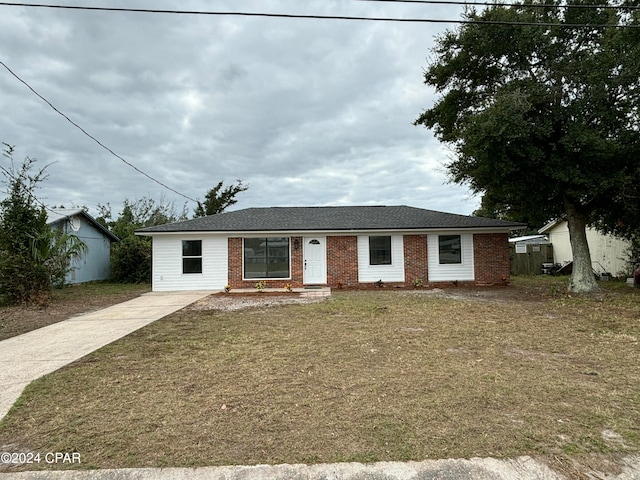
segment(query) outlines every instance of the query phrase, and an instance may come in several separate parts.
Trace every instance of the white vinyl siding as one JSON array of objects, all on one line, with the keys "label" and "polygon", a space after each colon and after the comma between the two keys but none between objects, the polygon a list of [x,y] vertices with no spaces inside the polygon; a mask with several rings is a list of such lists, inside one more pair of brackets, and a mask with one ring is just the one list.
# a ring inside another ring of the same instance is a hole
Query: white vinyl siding
[{"label": "white vinyl siding", "polygon": [[[586,234],[591,256],[592,264],[598,272],[605,271],[611,273],[615,276],[624,276],[628,274],[631,245],[628,240],[618,238],[612,235],[605,235],[592,228],[586,228]],[[567,221],[562,221],[550,229],[543,232],[549,236],[549,240],[553,245],[554,262],[558,263],[565,263],[573,260]]]},{"label": "white vinyl siding", "polygon": [[[384,282],[405,282],[404,260],[403,235],[391,235],[391,265],[370,265],[370,259],[369,236],[358,236],[357,240],[358,260],[358,281],[361,283],[372,283],[381,280]],[[379,232],[371,236],[383,236]],[[332,253],[328,251],[328,256]]]},{"label": "white vinyl siding", "polygon": [[[159,235],[153,237],[153,248],[152,287],[153,291],[216,290],[224,288],[228,281],[228,241],[226,236],[206,235]],[[183,274],[182,240],[202,240],[202,273]]]},{"label": "white vinyl siding", "polygon": [[[461,244],[461,263],[440,263],[439,254],[440,250],[439,235],[433,234],[428,236],[427,240],[428,244],[428,279],[430,282],[449,281],[475,281],[473,249],[473,234],[460,234]],[[454,232],[451,233],[443,232],[443,236],[459,235]]]}]

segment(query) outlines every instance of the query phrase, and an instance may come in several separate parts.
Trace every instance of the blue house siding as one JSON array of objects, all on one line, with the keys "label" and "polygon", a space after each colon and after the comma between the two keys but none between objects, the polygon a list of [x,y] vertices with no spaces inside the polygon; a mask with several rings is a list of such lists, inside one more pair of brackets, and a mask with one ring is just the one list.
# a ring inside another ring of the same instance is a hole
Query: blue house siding
[{"label": "blue house siding", "polygon": [[77,232],[66,230],[75,235],[87,245],[87,252],[79,258],[74,259],[71,266],[71,270],[67,275],[67,283],[81,283],[108,279],[110,272],[110,240],[100,231],[91,225],[83,219],[80,228]]},{"label": "blue house siding", "polygon": [[110,274],[110,250],[112,242],[119,240],[89,215],[81,209],[59,209],[49,212],[48,222],[51,227],[61,229],[66,233],[77,236],[87,247],[87,251],[79,257],[74,259],[71,264],[71,268],[66,277],[66,282],[72,284],[103,280],[108,279]]}]

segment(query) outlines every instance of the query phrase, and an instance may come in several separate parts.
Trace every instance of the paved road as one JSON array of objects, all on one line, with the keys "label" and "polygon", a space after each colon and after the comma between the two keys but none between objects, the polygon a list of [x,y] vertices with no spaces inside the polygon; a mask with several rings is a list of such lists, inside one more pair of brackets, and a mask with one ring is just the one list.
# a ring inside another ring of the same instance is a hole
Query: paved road
[{"label": "paved road", "polygon": [[0,419],[4,417],[27,385],[37,378],[54,371],[152,322],[176,311],[211,293],[199,291],[197,292],[151,292],[132,300],[90,313],[85,314],[15,337],[0,342]]}]

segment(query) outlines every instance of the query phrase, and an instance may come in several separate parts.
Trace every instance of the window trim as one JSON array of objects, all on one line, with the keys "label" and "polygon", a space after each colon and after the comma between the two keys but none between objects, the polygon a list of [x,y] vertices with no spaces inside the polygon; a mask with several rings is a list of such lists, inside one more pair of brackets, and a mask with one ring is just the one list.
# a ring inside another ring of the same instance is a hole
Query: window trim
[{"label": "window trim", "polygon": [[[392,235],[368,235],[369,259],[369,266],[374,267],[380,267],[393,266],[393,242]],[[373,263],[372,250],[372,244],[371,240],[374,238],[387,238],[389,243],[389,257],[388,262],[382,263]]]},{"label": "window trim", "polygon": [[[191,240],[182,239],[181,243],[182,251],[182,257],[181,255],[182,263],[182,275],[202,275],[204,270],[203,254],[203,239],[189,239]],[[200,242],[200,255],[184,255],[184,248],[185,242]],[[200,259],[200,265],[199,271],[195,272],[189,272],[185,271],[185,260],[189,260],[196,259]]]},{"label": "window trim", "polygon": [[[242,238],[242,281],[267,281],[290,280],[292,279],[292,237],[288,236],[246,236]],[[245,262],[245,240],[250,239],[268,239],[272,238],[286,238],[288,242],[288,276],[284,277],[246,277]]]},{"label": "window trim", "polygon": [[[445,235],[438,235],[438,265],[460,265],[464,264],[462,235],[458,234],[449,234]],[[443,261],[442,256],[442,247],[441,240],[444,238],[451,238],[457,236],[459,244],[459,261]]]}]

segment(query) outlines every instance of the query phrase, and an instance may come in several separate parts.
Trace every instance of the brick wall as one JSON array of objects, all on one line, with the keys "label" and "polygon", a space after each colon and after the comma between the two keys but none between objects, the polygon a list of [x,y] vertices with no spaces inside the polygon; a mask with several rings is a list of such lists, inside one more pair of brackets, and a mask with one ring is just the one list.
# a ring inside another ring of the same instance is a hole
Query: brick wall
[{"label": "brick wall", "polygon": [[[327,282],[330,287],[347,287],[376,288],[375,284],[358,282],[357,236],[328,236],[327,241]],[[405,282],[384,282],[385,287],[404,286],[413,286],[414,279],[421,278],[426,286],[428,276],[426,235],[405,235],[404,240]]]},{"label": "brick wall", "polygon": [[[243,243],[242,238],[234,237],[228,239],[229,263],[229,276],[228,280],[229,284],[232,288],[254,288],[258,280],[243,280]],[[303,260],[302,251],[302,237],[290,237],[290,248],[291,254],[290,263],[291,279],[278,279],[266,280],[266,288],[283,288],[286,284],[290,284],[295,288],[303,287],[303,279],[302,264]],[[299,247],[296,251],[295,247],[295,243],[297,239]]]},{"label": "brick wall", "polygon": [[[483,284],[500,284],[509,282],[510,263],[509,259],[508,236],[506,233],[474,234],[475,282],[470,283]],[[357,236],[326,236],[327,260],[327,284],[332,287],[350,287],[373,288],[375,284],[358,284]],[[404,235],[405,282],[384,284],[388,287],[397,286],[413,287],[415,279],[422,279],[424,286],[428,285],[427,235]],[[233,288],[254,288],[256,280],[243,281],[242,263],[243,261],[242,238],[228,238],[229,258],[229,285]],[[303,250],[301,237],[291,237],[291,279],[281,280],[267,280],[267,288],[281,288],[289,283],[294,287],[303,287]],[[297,250],[293,247],[297,238],[300,246]]]},{"label": "brick wall", "polygon": [[228,284],[233,288],[242,288],[242,257],[243,253],[242,248],[243,245],[242,238],[228,238],[228,253],[229,257],[228,262]]},{"label": "brick wall", "polygon": [[327,254],[327,282],[329,286],[334,287],[341,287],[339,286],[352,287],[358,285],[357,250],[357,236],[329,236],[326,238]]},{"label": "brick wall", "polygon": [[405,284],[409,287],[414,285],[414,281],[418,279],[422,280],[424,286],[427,284],[428,278],[427,242],[427,235],[404,235],[404,242],[405,276]]},{"label": "brick wall", "polygon": [[504,233],[495,233],[491,234],[474,234],[474,247],[475,281],[476,284],[500,284],[508,283],[510,279],[510,262],[509,257],[508,234]]}]

